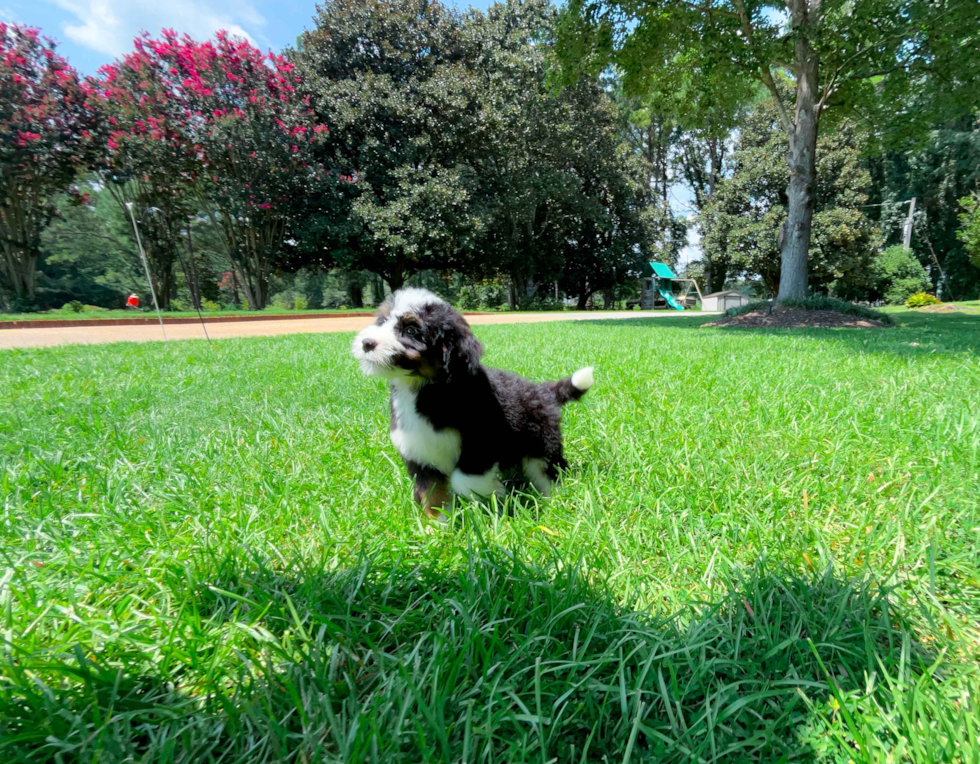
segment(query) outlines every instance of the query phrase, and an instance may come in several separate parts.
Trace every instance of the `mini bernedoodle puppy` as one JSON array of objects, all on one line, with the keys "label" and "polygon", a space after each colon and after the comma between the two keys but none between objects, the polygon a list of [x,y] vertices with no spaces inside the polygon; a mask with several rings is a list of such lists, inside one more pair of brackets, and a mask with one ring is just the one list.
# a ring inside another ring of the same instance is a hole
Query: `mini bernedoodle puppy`
[{"label": "mini bernedoodle puppy", "polygon": [[410,288],[397,291],[378,310],[375,323],[357,334],[351,349],[365,374],[391,380],[391,438],[415,483],[414,496],[430,517],[442,518],[440,510],[450,499],[450,490],[463,497],[505,495],[498,471],[520,465],[529,482],[546,497],[559,471],[565,468],[560,429],[561,406],[582,397],[593,383],[593,367],[586,367],[559,381],[536,384],[513,373],[485,367],[480,362],[483,348],[462,316],[447,303],[427,290]]}]

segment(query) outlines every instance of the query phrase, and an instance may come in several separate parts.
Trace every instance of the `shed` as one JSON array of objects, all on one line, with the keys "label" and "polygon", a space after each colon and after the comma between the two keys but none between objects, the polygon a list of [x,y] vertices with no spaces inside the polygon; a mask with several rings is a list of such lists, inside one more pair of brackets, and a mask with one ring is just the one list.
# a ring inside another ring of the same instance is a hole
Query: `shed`
[{"label": "shed", "polygon": [[734,290],[729,290],[712,293],[704,296],[702,302],[702,311],[725,311],[729,309],[741,306],[751,302],[750,297]]}]

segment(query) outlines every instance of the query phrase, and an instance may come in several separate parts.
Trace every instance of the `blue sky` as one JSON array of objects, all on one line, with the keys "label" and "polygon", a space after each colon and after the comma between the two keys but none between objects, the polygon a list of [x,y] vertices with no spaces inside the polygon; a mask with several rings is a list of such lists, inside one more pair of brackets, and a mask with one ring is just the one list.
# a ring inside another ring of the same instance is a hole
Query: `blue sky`
[{"label": "blue sky", "polygon": [[[143,30],[157,34],[164,27],[186,32],[197,39],[205,39],[222,28],[248,38],[260,48],[278,50],[293,43],[302,30],[310,26],[315,10],[315,0],[0,0],[0,20],[41,27],[44,33],[58,41],[60,52],[83,74],[95,74],[99,67],[110,62],[130,49],[132,39]],[[490,0],[475,0],[473,6],[486,8]]]},{"label": "blue sky", "polygon": [[[129,50],[134,37],[145,30],[156,35],[162,28],[172,28],[202,40],[223,29],[248,38],[261,49],[279,50],[294,43],[299,34],[311,25],[316,5],[315,0],[0,0],[0,20],[39,27],[48,36],[58,41],[60,51],[82,74],[95,74],[99,67],[114,60]],[[688,189],[678,185],[672,192],[672,203],[676,212],[684,216],[690,212],[691,195]],[[697,239],[693,231],[689,235],[688,246],[682,256],[682,264],[697,255]],[[456,0],[457,7],[473,6],[484,10],[492,0]]]}]

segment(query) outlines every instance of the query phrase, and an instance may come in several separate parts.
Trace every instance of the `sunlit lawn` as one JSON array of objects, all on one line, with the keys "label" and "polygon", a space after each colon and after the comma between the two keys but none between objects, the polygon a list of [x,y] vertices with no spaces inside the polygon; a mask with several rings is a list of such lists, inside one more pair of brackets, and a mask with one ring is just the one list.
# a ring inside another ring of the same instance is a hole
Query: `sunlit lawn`
[{"label": "sunlit lawn", "polygon": [[299,762],[980,761],[980,315],[905,313],[891,329],[798,332],[699,329],[697,316],[477,328],[490,363],[546,380],[595,363],[598,381],[584,402],[566,408],[565,435],[571,470],[551,500],[515,494],[504,508],[460,505],[452,529],[427,533],[388,435],[388,402],[382,383],[361,377],[349,355],[349,335],[299,335],[223,341],[77,347],[0,353],[0,620],[0,745],[9,760]]}]

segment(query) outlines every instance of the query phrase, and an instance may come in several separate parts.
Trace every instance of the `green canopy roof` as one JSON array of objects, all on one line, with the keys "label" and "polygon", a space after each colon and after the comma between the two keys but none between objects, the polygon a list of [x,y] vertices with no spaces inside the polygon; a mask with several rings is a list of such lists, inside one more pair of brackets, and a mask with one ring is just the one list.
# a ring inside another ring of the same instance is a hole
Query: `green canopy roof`
[{"label": "green canopy roof", "polygon": [[649,269],[645,269],[644,276],[654,275],[659,278],[664,279],[676,279],[677,277],[671,269],[666,263],[654,262],[649,262]]}]

